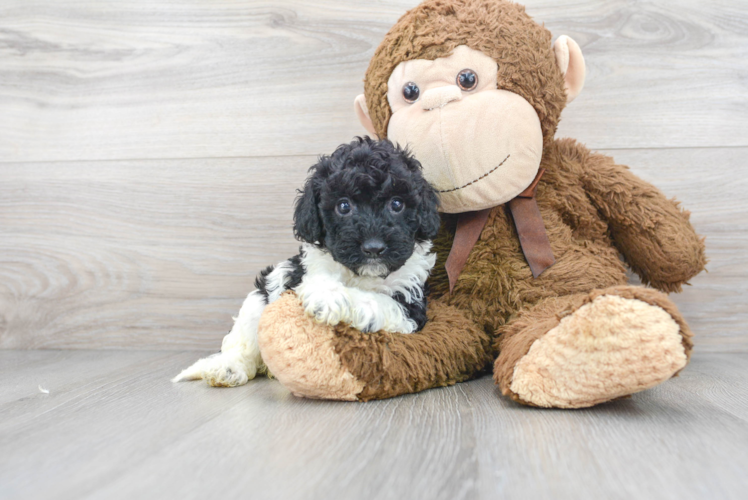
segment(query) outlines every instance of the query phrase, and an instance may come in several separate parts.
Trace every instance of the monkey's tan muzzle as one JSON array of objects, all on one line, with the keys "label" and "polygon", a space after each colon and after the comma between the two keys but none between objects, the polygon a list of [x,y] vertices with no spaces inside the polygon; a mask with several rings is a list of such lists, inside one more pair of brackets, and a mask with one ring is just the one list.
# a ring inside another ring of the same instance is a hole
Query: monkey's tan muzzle
[{"label": "monkey's tan muzzle", "polygon": [[457,213],[493,207],[513,199],[533,181],[540,165],[543,143],[540,121],[533,107],[523,97],[508,91],[496,89],[464,94],[456,85],[445,85],[429,89],[422,94],[420,101],[393,114],[388,126],[388,139],[403,145],[408,145],[422,165],[425,178],[438,190],[442,212]]},{"label": "monkey's tan muzzle", "polygon": [[420,100],[422,109],[427,110],[442,108],[453,101],[457,101],[462,99],[462,91],[455,85],[450,85],[433,88],[428,90],[422,95]]}]

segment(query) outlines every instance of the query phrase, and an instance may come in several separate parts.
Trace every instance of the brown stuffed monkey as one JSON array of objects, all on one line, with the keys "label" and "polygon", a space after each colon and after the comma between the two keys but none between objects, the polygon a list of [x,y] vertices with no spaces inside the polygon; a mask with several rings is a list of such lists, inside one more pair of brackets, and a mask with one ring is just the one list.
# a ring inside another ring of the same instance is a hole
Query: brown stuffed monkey
[{"label": "brown stuffed monkey", "polygon": [[[430,279],[429,323],[416,334],[362,333],[345,326],[324,327],[305,315],[297,298],[290,292],[265,310],[258,331],[263,360],[278,380],[299,396],[347,400],[366,400],[391,397],[467,380],[491,368],[502,393],[523,404],[565,408],[586,407],[641,391],[669,379],[687,364],[692,347],[691,332],[675,306],[663,292],[676,292],[705,266],[704,245],[677,204],[612,160],[569,139],[553,138],[564,106],[581,92],[586,69],[579,45],[564,35],[551,44],[551,33],[531,19],[521,6],[505,0],[428,0],[405,14],[390,31],[375,53],[366,74],[364,95],[357,98],[354,109],[370,134],[408,145],[423,165],[425,176],[440,193],[443,216],[442,231],[433,244],[439,259]],[[627,264],[650,288],[629,285],[619,253]]]}]

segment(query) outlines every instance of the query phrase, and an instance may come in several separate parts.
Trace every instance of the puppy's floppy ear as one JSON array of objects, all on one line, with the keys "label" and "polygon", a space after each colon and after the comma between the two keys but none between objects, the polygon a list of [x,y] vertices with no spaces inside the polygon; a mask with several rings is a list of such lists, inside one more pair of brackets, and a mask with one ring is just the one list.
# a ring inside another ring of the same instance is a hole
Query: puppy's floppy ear
[{"label": "puppy's floppy ear", "polygon": [[297,239],[313,244],[322,241],[324,235],[322,222],[317,208],[318,198],[318,193],[315,188],[314,177],[313,173],[306,181],[303,191],[298,191],[300,195],[297,199],[295,204],[294,221],[294,234]]},{"label": "puppy's floppy ear", "polygon": [[417,211],[417,215],[419,222],[419,229],[415,237],[420,240],[431,240],[436,237],[440,227],[441,219],[438,210],[439,203],[437,194],[424,178],[420,178],[423,185],[421,192],[421,202]]}]

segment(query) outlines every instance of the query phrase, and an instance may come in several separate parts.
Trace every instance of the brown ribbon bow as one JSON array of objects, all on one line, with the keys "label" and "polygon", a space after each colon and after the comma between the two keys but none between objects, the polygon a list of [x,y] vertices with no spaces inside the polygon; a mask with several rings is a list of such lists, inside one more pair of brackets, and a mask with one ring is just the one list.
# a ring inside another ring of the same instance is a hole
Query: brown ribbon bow
[{"label": "brown ribbon bow", "polygon": [[[520,241],[521,247],[535,279],[543,272],[554,264],[555,260],[540,212],[535,197],[537,186],[545,170],[541,168],[530,186],[508,203]],[[454,241],[445,265],[449,281],[451,293],[472,249],[480,236],[492,208],[482,210],[462,213],[458,218]]]}]

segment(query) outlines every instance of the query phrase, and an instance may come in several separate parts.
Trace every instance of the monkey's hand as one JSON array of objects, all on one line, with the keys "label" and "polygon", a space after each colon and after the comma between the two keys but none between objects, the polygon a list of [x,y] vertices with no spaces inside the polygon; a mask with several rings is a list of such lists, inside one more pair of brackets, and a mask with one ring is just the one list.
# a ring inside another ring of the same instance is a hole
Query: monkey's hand
[{"label": "monkey's hand", "polygon": [[703,238],[698,236],[689,221],[689,212],[680,208],[677,202],[667,199],[657,188],[633,175],[627,167],[615,164],[611,157],[589,153],[585,154],[583,180],[587,193],[609,225],[614,244],[623,255],[628,265],[645,283],[666,292],[677,292],[691,278],[703,270],[706,263]]}]

